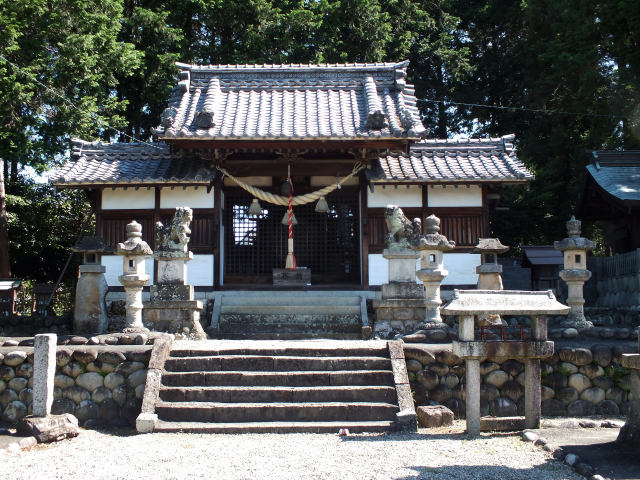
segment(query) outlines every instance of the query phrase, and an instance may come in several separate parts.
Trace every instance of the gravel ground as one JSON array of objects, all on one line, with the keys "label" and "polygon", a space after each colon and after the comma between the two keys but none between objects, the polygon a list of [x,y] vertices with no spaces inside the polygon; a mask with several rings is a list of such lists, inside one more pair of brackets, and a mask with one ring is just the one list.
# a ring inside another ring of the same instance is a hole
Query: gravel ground
[{"label": "gravel ground", "polygon": [[450,479],[525,480],[584,479],[568,467],[552,459],[550,454],[530,444],[521,442],[517,435],[493,434],[470,440],[463,434],[464,424],[457,421],[453,428],[422,430],[416,434],[374,434],[343,437],[331,434],[261,434],[239,435],[159,434],[136,435],[129,433],[82,431],[79,437],[49,445],[39,445],[27,451],[0,454],[0,479],[122,479],[139,478],[170,479],[197,478],[242,480],[279,479],[326,479],[355,480]]}]

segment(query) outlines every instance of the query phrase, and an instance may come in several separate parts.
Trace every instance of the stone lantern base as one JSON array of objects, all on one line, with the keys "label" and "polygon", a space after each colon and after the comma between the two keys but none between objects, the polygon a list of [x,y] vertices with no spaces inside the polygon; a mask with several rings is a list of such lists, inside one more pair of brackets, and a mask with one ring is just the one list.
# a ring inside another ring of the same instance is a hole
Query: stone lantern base
[{"label": "stone lantern base", "polygon": [[374,327],[374,332],[380,335],[386,336],[393,330],[404,334],[413,332],[423,324],[425,319],[424,286],[416,283],[406,282],[398,282],[381,285],[381,300],[373,300],[373,306],[376,312],[376,321]]},{"label": "stone lantern base", "polygon": [[153,331],[159,331],[182,334],[197,339],[207,339],[206,335],[200,323],[200,313],[203,309],[203,305],[201,301],[197,300],[164,300],[146,303],[143,312],[143,325]]}]

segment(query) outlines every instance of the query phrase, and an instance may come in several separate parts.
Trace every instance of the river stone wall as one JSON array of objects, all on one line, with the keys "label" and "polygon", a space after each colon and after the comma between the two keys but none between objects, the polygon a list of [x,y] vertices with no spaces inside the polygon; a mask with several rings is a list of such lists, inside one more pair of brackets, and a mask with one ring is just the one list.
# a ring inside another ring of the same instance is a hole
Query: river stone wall
[{"label": "river stone wall", "polygon": [[[52,414],[71,413],[78,418],[80,425],[87,427],[103,425],[128,426],[135,426],[135,419],[140,412],[150,354],[152,346],[143,345],[135,346],[108,346],[102,345],[90,346],[58,345],[56,356],[56,373],[54,383],[54,399],[52,407]],[[28,347],[6,347],[0,348],[0,405],[1,421],[13,425],[21,418],[32,413],[33,361],[33,349]]]},{"label": "river stone wall", "polygon": [[[635,352],[638,346],[630,345],[594,345],[590,348],[557,346],[553,356],[541,362],[542,386],[542,416],[626,415],[632,395],[629,389],[629,372],[619,364],[621,354]],[[458,418],[465,418],[465,368],[463,360],[452,353],[449,347],[434,345],[429,346],[405,344],[404,351],[412,389],[416,405],[444,405],[451,409]],[[481,415],[506,416],[524,415],[524,363],[511,359],[499,361],[486,361],[480,364],[481,380]]]}]

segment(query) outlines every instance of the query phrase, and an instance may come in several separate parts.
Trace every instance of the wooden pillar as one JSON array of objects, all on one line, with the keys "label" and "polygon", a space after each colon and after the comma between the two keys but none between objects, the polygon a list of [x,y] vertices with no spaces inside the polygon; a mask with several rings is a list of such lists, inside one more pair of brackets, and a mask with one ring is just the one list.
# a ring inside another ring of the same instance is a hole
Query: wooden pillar
[{"label": "wooden pillar", "polygon": [[368,205],[368,199],[367,190],[368,186],[364,172],[361,172],[359,176],[360,190],[360,224],[361,246],[361,281],[363,289],[369,289],[368,261],[369,246]]},{"label": "wooden pillar", "polygon": [[215,227],[214,232],[215,237],[213,242],[214,260],[214,289],[217,290],[221,287],[221,275],[220,271],[221,265],[221,260],[220,256],[222,251],[221,247],[222,213],[222,175],[218,173],[214,181],[214,223]]}]

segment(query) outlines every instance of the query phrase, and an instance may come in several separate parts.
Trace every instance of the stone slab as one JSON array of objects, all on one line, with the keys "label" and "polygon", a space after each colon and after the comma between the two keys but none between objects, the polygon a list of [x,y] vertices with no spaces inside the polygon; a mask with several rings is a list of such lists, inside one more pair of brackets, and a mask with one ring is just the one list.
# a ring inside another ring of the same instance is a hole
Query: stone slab
[{"label": "stone slab", "polygon": [[480,427],[481,431],[519,431],[525,429],[525,418],[518,416],[516,417],[480,417]]},{"label": "stone slab", "polygon": [[419,406],[416,411],[419,426],[426,428],[435,428],[445,426],[453,425],[454,416],[453,412],[448,408],[442,405],[438,405],[436,406]]},{"label": "stone slab", "polygon": [[283,268],[274,268],[272,271],[272,279],[273,285],[288,286],[303,286],[311,284],[311,269],[307,268],[298,268],[295,270],[290,270]]},{"label": "stone slab", "polygon": [[183,301],[187,300],[189,301],[194,300],[194,288],[192,285],[172,284],[165,284],[163,285],[152,285],[150,288],[150,298],[152,302],[159,301]]},{"label": "stone slab", "polygon": [[396,282],[381,285],[381,295],[382,299],[417,299],[424,300],[424,286],[413,282]]},{"label": "stone slab", "polygon": [[425,308],[425,304],[424,297],[420,299],[394,299],[374,300],[373,303],[374,308]]},{"label": "stone slab", "polygon": [[157,259],[157,276],[156,283],[160,285],[170,284],[181,285],[185,285],[187,278],[187,261],[181,259],[163,260]]},{"label": "stone slab", "polygon": [[640,370],[640,354],[621,354],[620,361],[621,365],[627,368]]},{"label": "stone slab", "polygon": [[41,334],[34,337],[34,358],[33,389],[33,398],[32,409],[34,417],[47,417],[51,412],[51,406],[53,402],[54,379],[56,368],[56,352],[57,336],[54,334]]},{"label": "stone slab", "polygon": [[513,291],[505,290],[501,291],[487,290],[454,290],[453,298],[442,307],[441,315],[477,315],[485,313],[490,313],[502,315],[564,315],[569,313],[570,308],[558,302],[551,291]]},{"label": "stone slab", "polygon": [[139,433],[152,433],[158,421],[158,415],[150,413],[142,413],[137,416],[136,422],[136,431]]},{"label": "stone slab", "polygon": [[18,434],[25,436],[31,436],[35,437],[38,443],[47,443],[77,436],[79,434],[78,419],[72,414],[67,413],[59,415],[50,415],[46,417],[37,417],[31,416],[22,418],[18,423],[17,428]]},{"label": "stone slab", "polygon": [[495,341],[453,341],[453,352],[461,358],[470,359],[501,358],[546,358],[552,355],[554,351],[554,341],[509,342]]}]

